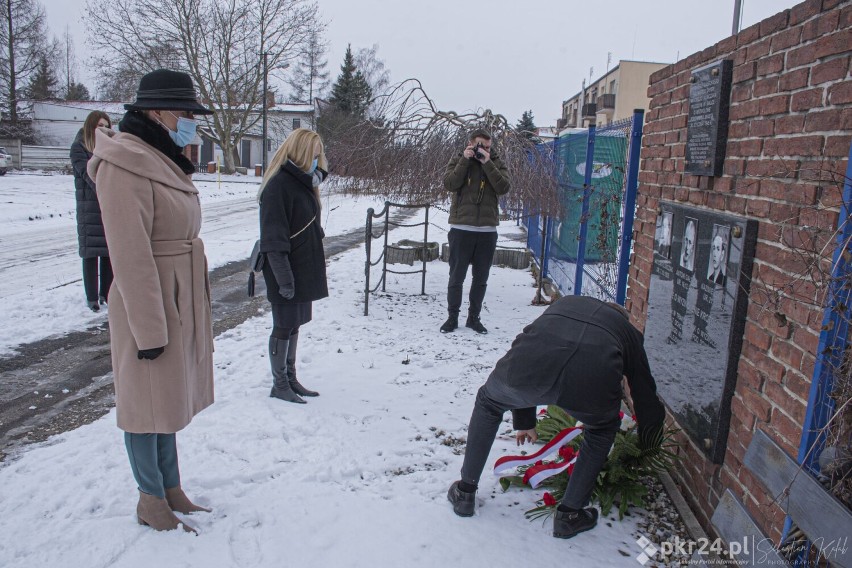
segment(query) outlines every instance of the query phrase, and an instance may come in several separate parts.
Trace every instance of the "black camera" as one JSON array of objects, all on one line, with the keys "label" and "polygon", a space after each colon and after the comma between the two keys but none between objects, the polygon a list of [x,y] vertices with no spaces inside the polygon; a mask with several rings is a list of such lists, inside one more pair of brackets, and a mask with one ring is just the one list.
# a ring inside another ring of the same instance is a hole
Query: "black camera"
[{"label": "black camera", "polygon": [[479,150],[484,146],[480,143],[479,143],[473,148],[474,156],[477,160],[481,160],[484,158],[484,154]]}]

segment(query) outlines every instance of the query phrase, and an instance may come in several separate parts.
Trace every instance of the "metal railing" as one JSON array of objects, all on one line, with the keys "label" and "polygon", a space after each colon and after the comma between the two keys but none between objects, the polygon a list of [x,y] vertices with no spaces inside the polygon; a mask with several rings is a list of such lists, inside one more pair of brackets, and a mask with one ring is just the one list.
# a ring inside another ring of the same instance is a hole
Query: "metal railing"
[{"label": "metal railing", "polygon": [[[400,274],[413,274],[422,273],[421,286],[421,295],[425,293],[426,265],[428,258],[426,251],[428,240],[429,212],[430,204],[400,204],[386,201],[383,209],[377,214],[372,207],[368,209],[366,221],[365,238],[366,259],[365,264],[364,315],[368,315],[369,303],[369,296],[381,286],[383,292],[386,291],[387,273]],[[388,250],[395,247],[388,244],[388,234],[390,226],[399,227],[415,227],[424,226],[422,264],[422,269],[414,271],[397,271],[388,269]],[[425,219],[422,223],[405,224],[390,220],[390,207],[410,209],[425,208]],[[372,267],[382,262],[382,275],[374,288],[370,289],[370,272]],[[382,253],[374,262],[371,258],[372,246],[372,240],[384,238]],[[384,219],[382,230],[378,234],[374,234],[373,229],[374,225],[373,219]]]}]

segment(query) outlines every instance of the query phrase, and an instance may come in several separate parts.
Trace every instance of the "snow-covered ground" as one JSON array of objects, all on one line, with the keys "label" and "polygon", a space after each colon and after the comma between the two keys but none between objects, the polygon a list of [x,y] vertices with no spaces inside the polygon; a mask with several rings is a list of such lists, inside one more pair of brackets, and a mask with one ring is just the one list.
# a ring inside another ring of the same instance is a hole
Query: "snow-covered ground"
[{"label": "snow-covered ground", "polygon": [[[482,319],[491,332],[481,337],[465,327],[445,336],[437,332],[445,317],[446,263],[430,262],[425,295],[420,296],[420,275],[390,275],[386,294],[372,295],[369,316],[363,316],[364,246],[332,258],[329,264],[330,297],[314,304],[314,320],[303,328],[299,349],[299,374],[304,384],[322,393],[306,405],[292,405],[267,397],[271,380],[265,351],[272,320],[264,314],[216,337],[215,365],[216,402],[178,435],[183,485],[191,496],[215,511],[186,517],[201,534],[157,533],[135,523],[137,495],[114,414],[26,449],[0,467],[0,567],[99,567],[202,566],[206,568],[303,566],[380,567],[486,567],[560,563],[581,567],[637,567],[636,514],[618,521],[604,518],[597,528],[567,541],[552,538],[550,522],[527,522],[523,515],[544,492],[539,490],[501,492],[497,478],[486,471],[481,482],[476,516],[465,519],[455,516],[446,500],[446,488],[458,477],[467,425],[477,389],[523,327],[544,310],[529,303],[536,292],[529,271],[493,268]],[[516,450],[508,417],[489,460]],[[235,243],[221,235],[205,239],[210,258],[224,259]],[[255,218],[247,214],[243,225],[236,224],[224,233],[245,235],[244,246],[252,237]],[[433,239],[445,242],[446,215],[433,212]],[[391,241],[418,236],[423,228],[400,228],[391,233]],[[4,313],[1,327],[38,325],[22,314],[14,322]],[[519,229],[510,224],[501,228],[501,240]],[[362,201],[357,218],[362,219],[368,205]]]},{"label": "snow-covered ground", "polygon": [[[3,324],[0,328],[0,356],[9,355],[17,345],[97,325],[106,320],[106,310],[95,314],[86,308],[82,282],[81,261],[78,257],[73,176],[31,172],[11,172],[0,179],[0,299],[4,305]],[[194,179],[199,190],[203,211],[202,233],[211,269],[235,260],[247,259],[258,230],[256,196],[259,178],[244,176],[222,176],[221,183],[215,175],[197,174]],[[329,237],[364,227],[367,207],[382,208],[381,200],[372,198],[357,199],[325,194],[323,201],[323,225]]]}]

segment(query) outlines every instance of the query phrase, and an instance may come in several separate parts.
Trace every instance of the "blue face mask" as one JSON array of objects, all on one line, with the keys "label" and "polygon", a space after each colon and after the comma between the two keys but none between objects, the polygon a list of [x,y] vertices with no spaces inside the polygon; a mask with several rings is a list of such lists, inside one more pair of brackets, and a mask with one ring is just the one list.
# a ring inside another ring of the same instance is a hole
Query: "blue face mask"
[{"label": "blue face mask", "polygon": [[306,172],[310,174],[312,173],[317,169],[318,165],[318,160],[319,159],[315,158],[312,163],[308,172]]},{"label": "blue face mask", "polygon": [[[182,148],[186,146],[192,142],[196,136],[197,124],[195,120],[182,117],[177,117],[177,131],[168,130],[169,135],[176,145]],[[173,113],[169,113],[175,116]]]}]

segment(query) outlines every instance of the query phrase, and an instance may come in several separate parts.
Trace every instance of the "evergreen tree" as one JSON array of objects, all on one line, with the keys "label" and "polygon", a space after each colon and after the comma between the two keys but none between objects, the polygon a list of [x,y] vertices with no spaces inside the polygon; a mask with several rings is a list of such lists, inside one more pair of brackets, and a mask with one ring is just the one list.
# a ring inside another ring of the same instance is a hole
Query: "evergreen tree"
[{"label": "evergreen tree", "polygon": [[57,85],[58,81],[46,55],[42,55],[35,72],[27,86],[26,92],[29,98],[35,100],[44,100],[57,98]]},{"label": "evergreen tree", "polygon": [[337,110],[354,116],[358,118],[363,118],[369,106],[372,96],[372,91],[363,74],[357,70],[350,44],[346,52],[340,73],[332,87],[330,102]]},{"label": "evergreen tree", "polygon": [[520,134],[530,140],[536,140],[536,126],[534,123],[533,112],[530,110],[523,112],[522,116],[516,125],[515,130]]},{"label": "evergreen tree", "polygon": [[71,82],[66,92],[65,97],[66,100],[72,100],[85,101],[90,100],[90,94],[87,87],[81,83]]}]

